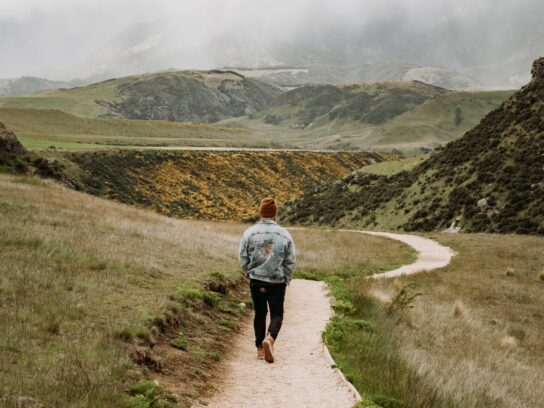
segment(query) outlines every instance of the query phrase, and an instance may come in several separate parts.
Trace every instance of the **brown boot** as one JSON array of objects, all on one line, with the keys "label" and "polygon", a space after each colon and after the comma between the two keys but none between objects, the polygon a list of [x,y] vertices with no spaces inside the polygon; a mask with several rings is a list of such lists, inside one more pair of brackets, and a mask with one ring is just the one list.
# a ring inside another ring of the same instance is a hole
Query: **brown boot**
[{"label": "brown boot", "polygon": [[274,344],[274,339],[269,333],[263,342],[264,357],[265,361],[269,363],[273,363],[274,361],[274,352],[273,348]]},{"label": "brown boot", "polygon": [[262,360],[264,360],[265,356],[265,353],[263,347],[258,347],[257,350],[257,359]]}]

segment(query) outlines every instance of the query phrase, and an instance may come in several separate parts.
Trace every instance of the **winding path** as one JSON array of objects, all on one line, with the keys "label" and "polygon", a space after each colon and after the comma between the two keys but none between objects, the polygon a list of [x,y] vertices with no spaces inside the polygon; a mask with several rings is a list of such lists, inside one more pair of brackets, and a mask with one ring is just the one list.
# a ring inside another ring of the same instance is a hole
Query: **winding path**
[{"label": "winding path", "polygon": [[[284,321],[284,325],[276,344],[276,363],[268,364],[256,359],[253,341],[253,329],[250,320],[244,325],[225,365],[225,375],[223,380],[218,386],[218,390],[207,406],[213,408],[253,408],[257,407],[280,408],[288,407],[307,408],[324,407],[351,408],[360,397],[354,389],[337,370],[331,367],[332,361],[321,339],[321,334],[333,313],[327,287],[323,282],[300,280],[294,280],[287,290]],[[381,236],[401,241],[413,247],[419,254],[415,262],[392,271],[374,275],[373,278],[387,278],[429,270],[446,266],[454,254],[451,250],[429,239],[413,235],[349,230],[344,232],[355,232]]]}]

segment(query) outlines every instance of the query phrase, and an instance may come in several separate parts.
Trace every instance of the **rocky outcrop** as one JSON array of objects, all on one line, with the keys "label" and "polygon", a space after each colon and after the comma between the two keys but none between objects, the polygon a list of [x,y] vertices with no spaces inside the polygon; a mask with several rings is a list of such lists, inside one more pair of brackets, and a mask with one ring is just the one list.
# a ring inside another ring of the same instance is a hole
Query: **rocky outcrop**
[{"label": "rocky outcrop", "polygon": [[65,174],[64,167],[58,160],[45,158],[29,153],[19,141],[14,132],[6,128],[4,124],[0,122],[0,171],[16,173],[26,173],[35,174],[41,177],[56,179],[68,186],[74,188],[78,189],[78,184]]},{"label": "rocky outcrop", "polygon": [[0,167],[9,170],[17,172],[23,172],[27,170],[30,160],[30,156],[28,152],[21,144],[14,133],[6,128],[4,124],[0,122]]},{"label": "rocky outcrop", "polygon": [[544,57],[541,57],[533,62],[531,73],[532,77],[531,84],[537,84],[541,86],[544,86]]}]

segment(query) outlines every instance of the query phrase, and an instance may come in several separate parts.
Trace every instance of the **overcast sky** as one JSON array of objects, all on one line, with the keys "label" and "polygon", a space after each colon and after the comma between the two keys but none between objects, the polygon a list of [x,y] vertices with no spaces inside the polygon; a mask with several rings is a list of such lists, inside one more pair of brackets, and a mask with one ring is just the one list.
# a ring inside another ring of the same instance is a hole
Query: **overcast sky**
[{"label": "overcast sky", "polygon": [[[273,0],[40,0],[0,0],[0,78],[36,74],[52,67],[77,65],[102,48],[123,30],[138,23],[160,21],[176,30],[176,41],[185,46],[202,45],[227,33],[240,32],[244,36],[254,36],[264,43],[276,41],[289,41],[295,38],[312,40],[319,37],[320,33],[338,33],[335,42],[341,44],[350,38],[377,46],[384,37],[384,47],[391,47],[397,28],[403,37],[412,32],[423,38],[427,32],[434,36],[446,29],[446,36],[463,38],[464,33],[459,31],[473,30],[477,38],[486,38],[485,47],[502,47],[506,43],[525,40],[525,30],[544,21],[544,0]],[[399,60],[412,56],[404,44]],[[420,50],[413,53],[413,59],[424,58]],[[474,48],[475,44],[466,43],[467,48]],[[490,49],[482,49],[481,53],[491,53]],[[444,63],[451,61],[445,55]],[[392,57],[396,57],[393,46]]]}]

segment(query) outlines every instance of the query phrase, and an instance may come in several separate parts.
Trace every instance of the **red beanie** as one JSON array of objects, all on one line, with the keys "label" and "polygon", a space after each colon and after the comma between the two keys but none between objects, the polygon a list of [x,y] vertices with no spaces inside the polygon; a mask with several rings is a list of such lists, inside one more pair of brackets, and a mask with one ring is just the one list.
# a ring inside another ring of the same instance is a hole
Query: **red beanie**
[{"label": "red beanie", "polygon": [[277,210],[275,200],[270,197],[269,197],[262,199],[259,209],[260,216],[263,218],[274,218],[276,215]]}]

